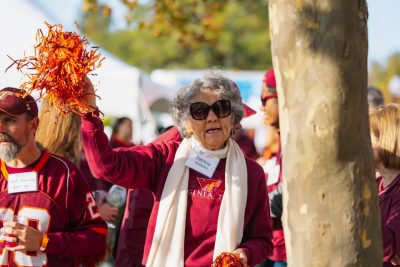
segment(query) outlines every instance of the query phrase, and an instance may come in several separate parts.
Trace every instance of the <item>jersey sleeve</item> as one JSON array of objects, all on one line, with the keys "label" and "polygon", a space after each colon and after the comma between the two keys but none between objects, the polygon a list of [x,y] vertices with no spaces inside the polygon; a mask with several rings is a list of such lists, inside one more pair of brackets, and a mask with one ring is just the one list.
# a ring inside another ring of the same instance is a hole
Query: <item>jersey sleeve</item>
[{"label": "jersey sleeve", "polygon": [[88,184],[85,178],[79,170],[71,164],[66,187],[66,210],[68,217],[68,229],[62,232],[48,233],[49,241],[45,252],[49,254],[55,254],[59,257],[72,257],[85,266],[92,266],[103,258],[105,254],[107,229],[107,225],[101,217],[97,206]]},{"label": "jersey sleeve", "polygon": [[133,189],[138,188],[142,188],[154,192],[159,185],[166,180],[159,180],[160,174],[160,170],[166,166],[166,161],[173,162],[174,151],[171,150],[176,148],[174,145],[161,142],[161,144],[152,143],[144,146],[136,146],[128,148],[119,148],[113,149],[104,131],[104,127],[102,121],[98,118],[88,114],[82,117],[82,125],[81,129],[83,145],[89,167],[95,177],[106,180],[114,184]]}]

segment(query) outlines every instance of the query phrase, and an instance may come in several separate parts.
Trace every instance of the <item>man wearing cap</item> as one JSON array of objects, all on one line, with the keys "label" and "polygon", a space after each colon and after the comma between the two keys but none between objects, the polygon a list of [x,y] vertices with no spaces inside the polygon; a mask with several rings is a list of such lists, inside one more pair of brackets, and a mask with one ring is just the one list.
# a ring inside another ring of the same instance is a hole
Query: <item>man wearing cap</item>
[{"label": "man wearing cap", "polygon": [[[282,162],[282,158],[281,149],[279,148],[278,152],[263,164],[264,171],[265,171],[270,209],[271,222],[273,233],[273,243],[274,247],[273,252],[269,259],[259,266],[261,267],[278,267],[287,266],[286,257],[285,243],[283,229],[281,220],[282,212],[282,170],[281,166]],[[271,69],[265,73],[262,86],[261,93],[262,110],[264,111],[264,123],[274,128],[279,132],[279,116],[278,97],[276,89],[276,84],[274,70]]]},{"label": "man wearing cap", "polygon": [[105,223],[100,217],[98,210],[86,181],[79,170],[70,162],[39,148],[35,141],[35,134],[39,123],[38,116],[38,108],[34,99],[29,95],[22,97],[25,91],[8,87],[0,90],[0,162],[1,166],[0,181],[0,221],[1,225],[0,266],[92,266],[104,256],[107,227]]}]

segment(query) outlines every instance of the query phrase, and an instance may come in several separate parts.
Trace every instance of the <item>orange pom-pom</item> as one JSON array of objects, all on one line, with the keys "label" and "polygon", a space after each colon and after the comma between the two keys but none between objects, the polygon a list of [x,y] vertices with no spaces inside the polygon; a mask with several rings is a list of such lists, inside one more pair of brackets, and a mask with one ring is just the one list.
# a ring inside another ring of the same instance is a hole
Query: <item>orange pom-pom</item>
[{"label": "orange pom-pom", "polygon": [[211,267],[246,267],[246,266],[242,260],[235,254],[231,253],[223,252],[215,259]]},{"label": "orange pom-pom", "polygon": [[13,60],[13,64],[8,69],[15,64],[17,69],[23,73],[29,80],[20,85],[20,89],[25,90],[29,94],[35,91],[39,91],[39,98],[45,100],[62,113],[74,112],[80,114],[84,114],[95,110],[86,103],[83,88],[83,80],[88,74],[100,66],[103,58],[96,47],[88,51],[88,40],[76,33],[70,32],[63,32],[60,24],[51,25],[45,22],[48,28],[48,34],[45,36],[40,28],[37,32],[36,39],[37,43],[34,48],[34,56],[30,56],[17,60]]}]

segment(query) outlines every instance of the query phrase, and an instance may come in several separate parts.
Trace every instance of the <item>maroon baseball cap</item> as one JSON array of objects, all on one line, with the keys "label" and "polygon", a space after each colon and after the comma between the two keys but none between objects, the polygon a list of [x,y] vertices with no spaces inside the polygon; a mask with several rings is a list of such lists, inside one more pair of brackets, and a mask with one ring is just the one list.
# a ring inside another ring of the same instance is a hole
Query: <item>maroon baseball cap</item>
[{"label": "maroon baseball cap", "polygon": [[34,117],[38,117],[38,107],[34,98],[30,95],[23,96],[26,92],[26,91],[19,89],[11,87],[7,87],[0,90],[0,111],[13,115],[19,115],[24,113],[32,115]]},{"label": "maroon baseball cap", "polygon": [[274,69],[269,69],[265,74],[263,78],[263,83],[267,86],[270,91],[275,92],[276,92],[276,81],[275,76]]}]

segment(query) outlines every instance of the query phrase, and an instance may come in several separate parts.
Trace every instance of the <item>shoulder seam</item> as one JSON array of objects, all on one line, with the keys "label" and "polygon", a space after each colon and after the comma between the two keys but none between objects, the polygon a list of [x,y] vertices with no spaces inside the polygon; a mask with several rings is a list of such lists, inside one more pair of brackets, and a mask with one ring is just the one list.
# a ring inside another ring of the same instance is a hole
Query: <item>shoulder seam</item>
[{"label": "shoulder seam", "polygon": [[65,199],[67,215],[67,219],[69,222],[69,216],[68,209],[69,211],[68,203],[69,187],[70,173],[70,169],[68,165],[65,160],[53,154],[51,154],[51,158],[52,157],[58,160],[64,164],[67,170],[66,188],[66,194]]}]

